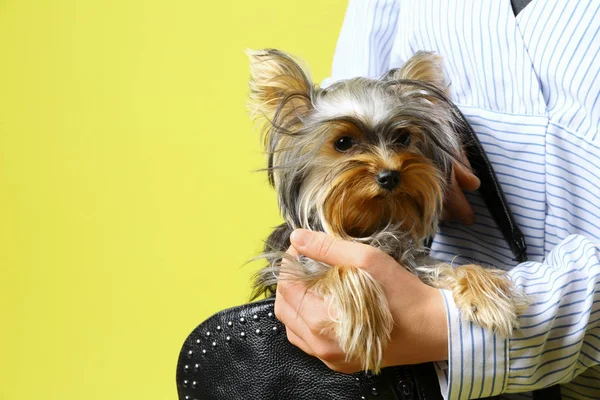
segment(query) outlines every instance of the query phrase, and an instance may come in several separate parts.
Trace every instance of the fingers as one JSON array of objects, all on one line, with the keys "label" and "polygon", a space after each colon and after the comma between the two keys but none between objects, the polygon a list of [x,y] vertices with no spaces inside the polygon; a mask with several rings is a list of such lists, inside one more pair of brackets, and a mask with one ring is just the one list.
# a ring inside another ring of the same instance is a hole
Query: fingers
[{"label": "fingers", "polygon": [[300,282],[281,280],[278,285],[276,296],[281,297],[283,309],[281,310],[286,321],[282,321],[293,328],[294,332],[300,336],[305,338],[312,334],[320,334],[333,318],[328,313],[328,308],[325,301],[310,291]]},{"label": "fingers", "polygon": [[288,341],[308,354],[317,357],[327,364],[330,368],[338,370],[337,365],[346,364],[345,357],[333,335],[333,332],[322,328],[328,327],[332,321],[326,312],[327,307],[324,301],[306,290],[302,284],[288,282],[287,287],[280,289],[281,283],[278,287],[275,304],[275,315],[285,325]]},{"label": "fingers", "polygon": [[290,328],[286,326],[286,334],[289,342],[293,345],[299,348],[304,352],[314,357],[316,357],[316,355],[310,346],[300,337],[293,332]]},{"label": "fingers", "polygon": [[475,219],[475,215],[462,189],[457,180],[457,175],[453,172],[451,179],[451,183],[448,189],[444,206],[444,214],[443,218],[446,220],[456,219],[463,223],[468,225],[474,223]]},{"label": "fingers", "polygon": [[458,162],[454,164],[454,168],[455,176],[459,185],[463,190],[470,191],[474,191],[478,189],[481,183],[478,177],[474,175],[471,169],[467,159],[465,158],[467,165],[462,164]]},{"label": "fingers", "polygon": [[451,182],[447,191],[444,206],[443,219],[448,221],[454,219],[468,225],[474,223],[475,217],[474,213],[463,191],[473,191],[478,189],[481,183],[478,177],[473,174],[467,157],[463,155],[462,162],[454,162],[451,177]]},{"label": "fingers", "polygon": [[303,333],[306,335],[306,326],[297,311],[289,305],[278,289],[276,294],[276,298],[274,310],[276,316],[286,327],[286,331],[288,339],[291,343],[302,350],[307,354],[315,356],[314,352],[312,349],[300,335]]}]

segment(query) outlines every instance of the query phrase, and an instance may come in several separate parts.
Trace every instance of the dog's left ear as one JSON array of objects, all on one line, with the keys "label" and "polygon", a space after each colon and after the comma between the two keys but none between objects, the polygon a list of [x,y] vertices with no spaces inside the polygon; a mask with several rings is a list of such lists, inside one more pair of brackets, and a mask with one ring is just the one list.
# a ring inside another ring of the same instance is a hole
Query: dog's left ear
[{"label": "dog's left ear", "polygon": [[288,118],[303,114],[312,109],[312,98],[314,87],[310,79],[309,73],[303,68],[289,55],[278,50],[270,49],[263,50],[247,50],[246,54],[250,57],[250,70],[251,74],[250,87],[250,100],[248,107],[254,119],[263,117],[273,123],[275,119]]},{"label": "dog's left ear", "polygon": [[432,52],[418,51],[400,68],[391,71],[382,79],[386,81],[405,80],[413,80],[425,82],[431,84],[448,95],[448,85],[444,73],[442,57]]}]

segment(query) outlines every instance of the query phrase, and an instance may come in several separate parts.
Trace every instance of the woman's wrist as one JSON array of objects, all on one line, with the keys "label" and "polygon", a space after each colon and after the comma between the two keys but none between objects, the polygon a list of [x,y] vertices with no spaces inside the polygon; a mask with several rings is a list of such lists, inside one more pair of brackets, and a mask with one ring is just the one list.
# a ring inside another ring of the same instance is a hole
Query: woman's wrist
[{"label": "woman's wrist", "polygon": [[439,361],[448,359],[448,331],[447,314],[444,297],[439,289],[431,288],[431,294],[423,309],[424,323],[422,329],[423,337],[428,336],[424,346],[427,348],[428,361]]},{"label": "woman's wrist", "polygon": [[[448,360],[448,335],[446,307],[443,295],[440,290],[422,284],[426,287],[420,289],[419,301],[415,302],[408,315],[397,316],[396,321],[405,321],[403,326],[396,325],[388,348],[386,352],[385,362],[387,366],[395,365],[416,364],[433,361]],[[406,312],[406,310],[400,310],[396,312]]]}]

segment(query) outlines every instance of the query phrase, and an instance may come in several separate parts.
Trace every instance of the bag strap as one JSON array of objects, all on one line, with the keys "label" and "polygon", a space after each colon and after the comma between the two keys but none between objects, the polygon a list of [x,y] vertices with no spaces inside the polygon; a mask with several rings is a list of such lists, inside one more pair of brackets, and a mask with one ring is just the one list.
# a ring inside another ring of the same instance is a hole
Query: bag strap
[{"label": "bag strap", "polygon": [[524,236],[515,221],[493,168],[476,134],[458,107],[449,101],[459,124],[459,130],[468,159],[474,172],[479,178],[481,182],[479,191],[486,205],[512,251],[516,261],[521,262],[527,261],[527,248]]}]

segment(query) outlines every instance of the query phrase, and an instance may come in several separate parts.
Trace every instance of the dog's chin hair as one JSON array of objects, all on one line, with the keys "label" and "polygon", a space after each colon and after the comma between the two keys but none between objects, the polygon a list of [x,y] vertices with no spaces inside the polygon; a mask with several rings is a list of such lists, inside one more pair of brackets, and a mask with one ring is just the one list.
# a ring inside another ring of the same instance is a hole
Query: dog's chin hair
[{"label": "dog's chin hair", "polygon": [[297,204],[296,212],[302,222],[302,227],[311,230],[319,230],[320,227],[327,233],[331,233],[327,231],[326,226],[323,222],[324,221],[323,214],[319,210],[318,203],[319,205],[322,201],[323,194],[321,189],[316,185],[311,185],[307,188],[300,189],[300,195]]}]

